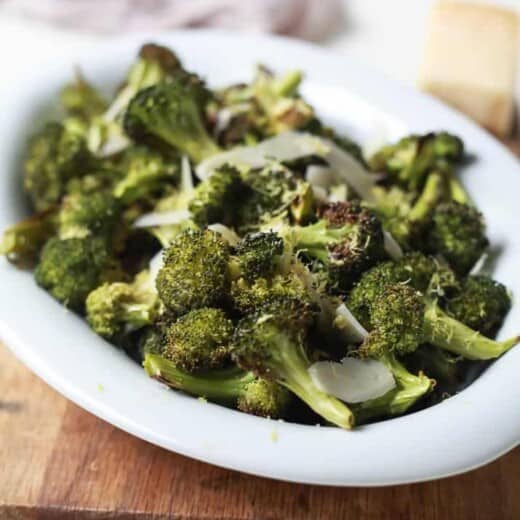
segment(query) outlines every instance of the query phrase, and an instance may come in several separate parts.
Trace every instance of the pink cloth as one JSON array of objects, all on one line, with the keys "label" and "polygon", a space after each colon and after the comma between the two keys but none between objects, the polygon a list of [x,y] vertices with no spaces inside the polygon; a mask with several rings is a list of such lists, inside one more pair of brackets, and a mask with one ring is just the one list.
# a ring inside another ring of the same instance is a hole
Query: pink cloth
[{"label": "pink cloth", "polygon": [[0,0],[0,6],[3,10],[45,20],[62,25],[85,30],[101,32],[111,32],[208,26],[285,34],[312,40],[324,38],[332,32],[341,16],[341,0]]}]

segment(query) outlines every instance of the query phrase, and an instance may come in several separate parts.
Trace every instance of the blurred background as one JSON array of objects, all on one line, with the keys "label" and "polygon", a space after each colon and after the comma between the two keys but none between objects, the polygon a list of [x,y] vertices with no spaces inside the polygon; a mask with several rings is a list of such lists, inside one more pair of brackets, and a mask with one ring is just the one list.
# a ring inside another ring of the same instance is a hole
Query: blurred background
[{"label": "blurred background", "polygon": [[237,30],[270,32],[313,41],[350,56],[402,82],[416,85],[468,114],[501,138],[509,139],[519,125],[512,105],[520,100],[520,81],[515,81],[518,75],[519,21],[520,0],[455,1],[449,0],[133,0],[0,0],[0,51],[4,65],[12,73],[33,62],[34,55],[73,55],[85,46],[124,32],[163,30],[179,28],[212,26]]}]

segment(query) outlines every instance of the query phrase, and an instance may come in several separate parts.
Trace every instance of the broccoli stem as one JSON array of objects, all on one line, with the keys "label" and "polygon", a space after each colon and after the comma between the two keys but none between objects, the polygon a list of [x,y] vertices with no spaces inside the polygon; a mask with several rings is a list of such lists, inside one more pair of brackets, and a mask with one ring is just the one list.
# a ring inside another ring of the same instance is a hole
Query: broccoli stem
[{"label": "broccoli stem", "polygon": [[190,374],[178,369],[172,362],[159,355],[147,353],[143,362],[143,367],[148,375],[174,388],[198,397],[203,397],[222,404],[234,405],[249,383],[255,380],[255,376],[235,367],[212,372],[196,374]]},{"label": "broccoli stem", "polygon": [[476,331],[468,327],[457,320],[452,318],[442,311],[435,301],[431,301],[427,306],[424,317],[424,329],[427,343],[428,341],[439,347],[472,360],[483,360],[496,358],[520,342],[520,337],[515,337],[505,341],[499,342],[488,338]]},{"label": "broccoli stem", "polygon": [[427,217],[429,213],[441,199],[444,189],[444,180],[442,176],[439,172],[434,172],[428,176],[423,191],[412,208],[408,216],[410,221],[420,221]]},{"label": "broccoli stem", "polygon": [[294,95],[296,92],[301,82],[302,78],[302,74],[300,70],[295,70],[287,73],[279,79],[274,80],[273,85],[273,91],[276,95],[281,97]]},{"label": "broccoli stem", "polygon": [[465,189],[462,185],[454,175],[449,175],[448,183],[451,199],[459,203],[464,204],[471,205],[473,204],[468,194]]},{"label": "broccoli stem", "polygon": [[409,372],[394,356],[386,355],[380,359],[392,372],[396,381],[397,386],[381,397],[369,400],[352,406],[357,422],[361,423],[381,417],[385,416],[400,415],[404,413],[432,388],[432,380],[423,374],[415,375]]},{"label": "broccoli stem", "polygon": [[277,364],[278,372],[282,377],[277,381],[296,395],[318,414],[329,422],[345,429],[351,429],[354,425],[354,416],[349,408],[339,400],[317,388],[308,372],[309,363],[306,356],[301,347],[296,348],[293,342],[286,335],[280,335],[277,356],[278,360]]}]

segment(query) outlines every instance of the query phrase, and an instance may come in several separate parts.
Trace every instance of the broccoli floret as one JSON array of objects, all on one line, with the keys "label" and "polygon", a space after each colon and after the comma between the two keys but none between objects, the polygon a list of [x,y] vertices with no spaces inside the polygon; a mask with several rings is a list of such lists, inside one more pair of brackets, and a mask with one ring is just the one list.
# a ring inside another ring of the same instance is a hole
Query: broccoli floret
[{"label": "broccoli floret", "polygon": [[234,328],[232,322],[221,309],[211,308],[202,308],[191,311],[182,316],[176,321],[168,325],[165,330],[165,340],[162,355],[174,363],[176,367],[190,373],[223,367],[229,359],[230,350],[229,346]]},{"label": "broccoli floret", "polygon": [[396,387],[381,397],[352,405],[352,409],[356,419],[356,423],[362,424],[378,418],[404,414],[422,398],[432,390],[433,385],[433,381],[422,373],[415,375],[408,371],[405,366],[394,357],[386,355],[379,359],[391,370],[395,379]]},{"label": "broccoli floret", "polygon": [[24,163],[24,188],[29,196],[35,211],[44,211],[59,202],[65,191],[66,184],[70,179],[79,177],[88,172],[95,164],[83,138],[77,134],[67,131],[60,123],[48,123],[42,131],[32,137],[29,143]]},{"label": "broccoli floret", "polygon": [[242,173],[242,179],[247,189],[244,192],[244,196],[237,211],[236,220],[238,229],[246,230],[257,229],[261,223],[268,222],[275,217],[290,212],[296,222],[306,220],[313,205],[312,194],[309,190],[309,185],[296,177],[289,169],[278,163],[272,163],[260,170],[252,169],[247,170]]},{"label": "broccoli floret", "polygon": [[287,322],[291,320],[292,314],[289,310],[286,316],[280,314],[266,312],[244,318],[239,324],[235,332],[232,348],[233,357],[239,366],[254,373],[258,376],[275,382],[286,387],[326,420],[338,426],[348,429],[352,428],[354,422],[352,413],[347,406],[335,398],[323,392],[316,387],[308,372],[310,364],[306,351],[303,334],[297,332],[292,328],[287,328]]},{"label": "broccoli floret", "polygon": [[329,277],[329,285],[331,290],[344,291],[349,289],[361,273],[385,257],[384,240],[381,224],[372,211],[361,206],[358,202],[330,203],[321,210],[321,219],[314,224],[302,227],[296,226],[288,228],[285,234],[296,250],[301,250],[309,257],[318,261],[327,269]]},{"label": "broccoli floret", "polygon": [[459,275],[466,275],[489,246],[489,242],[485,234],[485,225],[481,213],[472,206],[452,201],[438,206],[433,213],[430,225],[425,238],[425,249],[430,253],[442,256]]},{"label": "broccoli floret", "polygon": [[234,257],[237,263],[237,267],[240,274],[244,279],[250,282],[260,277],[270,277],[278,268],[284,252],[284,241],[277,233],[271,232],[254,232],[246,235],[236,246],[234,252]]},{"label": "broccoli floret", "polygon": [[104,240],[89,236],[82,238],[73,238],[64,240],[54,237],[47,241],[41,252],[39,263],[36,267],[34,274],[37,283],[48,291],[58,300],[71,309],[79,311],[83,310],[85,300],[88,294],[105,281],[114,281],[121,278],[122,274],[118,264],[111,256],[108,251]]},{"label": "broccoli floret", "polygon": [[114,229],[118,223],[121,212],[121,208],[119,203],[110,192],[103,191],[86,194],[75,194],[66,196],[63,200],[62,206],[59,215],[59,235],[61,239],[76,238],[81,238],[91,235],[102,237],[109,240]]},{"label": "broccoli floret", "polygon": [[[394,316],[387,315],[385,319],[387,324],[395,323],[400,324],[400,320],[409,320],[409,314],[415,314],[420,306],[424,306],[424,323],[422,332],[416,329],[418,334],[417,342],[429,343],[469,359],[489,359],[498,357],[518,343],[519,338],[515,337],[502,342],[493,341],[446,314],[438,305],[437,298],[412,291],[403,294],[394,292],[394,296],[399,297],[400,303],[393,304]],[[348,305],[353,314],[363,323],[368,330],[372,329],[374,325],[372,321],[377,306],[384,304],[381,314],[385,312],[390,313],[390,306],[385,304],[385,296],[390,287],[395,284],[404,284],[398,269],[393,268],[389,262],[385,265],[377,266],[363,275],[349,297]],[[377,341],[392,345],[393,337],[387,333],[383,334],[374,328]]]},{"label": "broccoli floret", "polygon": [[197,76],[186,71],[182,66],[178,57],[167,48],[153,44],[145,44],[140,50],[137,60],[133,63],[128,72],[125,82],[108,108],[100,117],[96,118],[90,127],[88,139],[89,147],[94,153],[104,155],[122,150],[127,147],[129,143],[124,134],[121,125],[121,120],[132,98],[140,91],[159,83],[174,80],[182,82],[187,88],[192,87],[197,90],[197,94],[200,99],[207,97],[208,93],[202,82]]},{"label": "broccoli floret", "polygon": [[164,304],[173,312],[180,315],[197,308],[214,306],[223,300],[229,287],[228,265],[230,252],[228,244],[222,239],[218,233],[208,230],[186,230],[178,235],[164,253],[164,264],[157,276],[156,284],[159,295]]},{"label": "broccoli floret", "polygon": [[129,329],[136,329],[152,323],[159,311],[159,303],[156,291],[151,283],[148,271],[141,271],[132,283],[116,282],[103,284],[88,294],[86,301],[86,310],[88,323],[96,333],[108,339],[116,339]]},{"label": "broccoli floret", "polygon": [[199,162],[208,156],[218,153],[220,149],[207,133],[202,120],[197,91],[176,78],[169,83],[158,84],[142,90],[132,99],[124,116],[124,129],[129,136],[138,141],[149,136],[157,138],[186,154],[195,162]]},{"label": "broccoli floret", "polygon": [[60,93],[60,100],[63,107],[68,115],[74,118],[78,118],[83,123],[89,124],[93,118],[102,114],[107,109],[107,103],[96,89],[90,84],[86,80],[83,76],[80,71],[77,71],[73,82],[65,86]]},{"label": "broccoli floret", "polygon": [[178,173],[178,159],[171,157],[166,157],[154,150],[143,146],[135,146],[126,150],[118,167],[124,174],[123,178],[116,183],[113,189],[113,195],[125,205],[131,204],[137,200],[145,200],[163,192],[166,186],[171,186],[177,181]]},{"label": "broccoli floret", "polygon": [[35,214],[11,226],[4,231],[0,247],[0,254],[5,255],[9,261],[21,267],[32,267],[36,263],[40,251],[44,244],[56,232],[57,218],[57,212],[54,207],[43,212]]},{"label": "broccoli floret", "polygon": [[500,327],[511,306],[511,300],[507,290],[504,285],[484,275],[475,275],[465,279],[460,290],[454,297],[449,299],[446,304],[446,312],[452,317],[487,336],[493,336]]},{"label": "broccoli floret", "polygon": [[237,205],[243,185],[238,170],[232,166],[224,166],[215,171],[209,178],[202,182],[195,188],[188,206],[189,211],[191,212],[193,221],[201,226],[218,222],[226,224],[231,224],[234,216],[234,207]]},{"label": "broccoli floret", "polygon": [[414,352],[423,341],[424,318],[425,306],[417,291],[408,285],[400,284],[394,284],[386,287],[375,299],[370,309],[370,321],[372,330],[360,348],[360,352],[369,357],[379,358],[388,353],[395,354],[401,356]]},{"label": "broccoli floret", "polygon": [[275,419],[284,417],[290,398],[286,389],[269,381],[261,380],[249,372],[245,372],[235,367],[202,373],[192,374],[182,371],[171,362],[158,354],[146,353],[143,365],[147,374],[172,387],[198,397],[206,398],[214,402],[234,407],[247,413]]},{"label": "broccoli floret", "polygon": [[403,138],[396,143],[385,146],[370,158],[368,163],[372,170],[387,173],[390,182],[398,185],[409,191],[421,192],[425,180],[428,173],[440,167],[448,173],[449,166],[460,161],[463,154],[463,143],[459,138],[444,131],[437,134],[433,133],[422,135],[411,135]]}]

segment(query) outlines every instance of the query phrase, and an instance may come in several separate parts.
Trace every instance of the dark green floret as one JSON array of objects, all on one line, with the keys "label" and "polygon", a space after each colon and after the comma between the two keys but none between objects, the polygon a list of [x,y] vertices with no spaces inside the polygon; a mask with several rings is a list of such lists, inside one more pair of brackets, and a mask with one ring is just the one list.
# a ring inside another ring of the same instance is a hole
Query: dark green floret
[{"label": "dark green floret", "polygon": [[48,209],[53,205],[59,202],[65,191],[66,183],[73,178],[81,176],[89,171],[93,166],[94,162],[84,139],[77,134],[66,130],[64,126],[59,123],[48,123],[40,132],[32,137],[29,143],[24,162],[24,188],[29,196],[35,211],[43,211]]},{"label": "dark green floret", "polygon": [[175,78],[171,82],[158,84],[142,90],[132,99],[124,116],[124,129],[129,136],[138,141],[144,139],[148,136],[152,136],[161,140],[189,156],[193,161],[198,162],[209,156],[219,152],[219,148],[207,133],[202,120],[200,101],[196,89]]},{"label": "dark green floret", "polygon": [[173,312],[180,315],[197,308],[215,306],[225,297],[229,284],[228,270],[229,252],[229,247],[218,233],[208,230],[186,230],[178,235],[164,253],[164,265],[158,273],[156,284],[159,296],[165,305]]},{"label": "dark green floret", "polygon": [[163,356],[175,364],[179,368],[190,373],[223,367],[229,359],[230,349],[229,345],[232,337],[234,328],[232,322],[221,309],[211,308],[202,308],[191,311],[166,327],[164,333],[164,345],[162,351]]},{"label": "dark green floret", "polygon": [[109,253],[104,240],[88,236],[89,237],[60,240],[59,238],[52,238],[47,242],[42,250],[39,263],[36,267],[34,274],[37,283],[48,291],[58,300],[71,309],[82,311],[88,294],[105,281],[116,280],[122,276],[119,266]]},{"label": "dark green floret", "polygon": [[500,327],[511,306],[511,299],[504,285],[484,275],[475,275],[465,279],[459,292],[446,303],[446,312],[452,317],[487,336],[494,336]]}]

